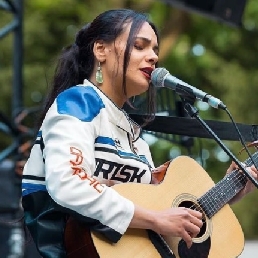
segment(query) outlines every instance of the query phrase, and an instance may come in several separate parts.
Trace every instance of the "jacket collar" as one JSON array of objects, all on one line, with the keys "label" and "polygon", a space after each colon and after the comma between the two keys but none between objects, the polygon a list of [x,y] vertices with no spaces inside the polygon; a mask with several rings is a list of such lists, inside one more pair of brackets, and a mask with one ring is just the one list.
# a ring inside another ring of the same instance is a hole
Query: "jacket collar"
[{"label": "jacket collar", "polygon": [[83,83],[83,86],[89,86],[93,88],[98,94],[101,98],[104,104],[109,117],[109,121],[113,124],[120,128],[129,133],[133,140],[133,141],[137,140],[140,135],[141,131],[141,127],[129,117],[127,113],[122,109],[117,106],[106,94],[101,91],[101,89],[96,86],[91,82],[89,80],[85,79]]}]

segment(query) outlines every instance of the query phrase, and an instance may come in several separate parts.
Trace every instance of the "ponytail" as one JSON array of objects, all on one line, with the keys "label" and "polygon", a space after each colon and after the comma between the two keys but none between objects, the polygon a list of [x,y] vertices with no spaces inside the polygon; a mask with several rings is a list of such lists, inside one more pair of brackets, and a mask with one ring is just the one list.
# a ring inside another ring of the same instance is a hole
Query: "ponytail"
[{"label": "ponytail", "polygon": [[44,107],[39,119],[38,127],[40,127],[43,121],[48,110],[51,106],[55,99],[60,93],[69,88],[83,82],[80,80],[79,63],[79,48],[76,44],[72,44],[62,50],[61,54],[58,59],[57,64],[52,82],[51,90],[48,94],[45,103]]}]

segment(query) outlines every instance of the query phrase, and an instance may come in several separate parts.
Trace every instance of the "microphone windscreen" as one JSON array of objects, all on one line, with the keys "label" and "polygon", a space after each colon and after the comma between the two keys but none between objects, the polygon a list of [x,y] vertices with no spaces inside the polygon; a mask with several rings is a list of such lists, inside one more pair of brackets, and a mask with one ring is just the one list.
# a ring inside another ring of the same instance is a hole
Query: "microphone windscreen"
[{"label": "microphone windscreen", "polygon": [[164,68],[156,68],[151,74],[151,80],[152,84],[156,87],[164,87],[164,80],[166,76],[169,72]]}]

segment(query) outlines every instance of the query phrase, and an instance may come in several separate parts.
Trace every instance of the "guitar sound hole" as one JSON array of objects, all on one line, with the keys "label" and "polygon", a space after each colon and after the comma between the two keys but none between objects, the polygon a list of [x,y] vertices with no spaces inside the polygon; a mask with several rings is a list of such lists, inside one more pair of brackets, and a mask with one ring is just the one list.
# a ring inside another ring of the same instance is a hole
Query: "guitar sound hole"
[{"label": "guitar sound hole", "polygon": [[[178,253],[180,258],[208,258],[211,245],[211,240],[209,236],[205,241],[200,240],[202,241],[199,243],[193,243],[190,249],[187,248],[185,241],[181,239],[178,244]],[[203,213],[203,212],[199,205],[193,202],[188,200],[189,201],[183,201],[177,206],[179,207],[183,207],[188,208],[199,211]],[[204,213],[203,215],[203,225],[199,233],[196,237],[196,238],[200,238],[205,234],[207,227],[206,218]]]},{"label": "guitar sound hole", "polygon": [[[185,201],[181,202],[178,206],[179,207],[191,208],[190,209],[199,211],[203,213],[201,209],[199,205],[191,201]],[[205,215],[203,214],[203,226],[201,228],[199,233],[196,237],[196,238],[200,238],[201,237],[205,234],[207,227],[206,218],[205,220]]]}]

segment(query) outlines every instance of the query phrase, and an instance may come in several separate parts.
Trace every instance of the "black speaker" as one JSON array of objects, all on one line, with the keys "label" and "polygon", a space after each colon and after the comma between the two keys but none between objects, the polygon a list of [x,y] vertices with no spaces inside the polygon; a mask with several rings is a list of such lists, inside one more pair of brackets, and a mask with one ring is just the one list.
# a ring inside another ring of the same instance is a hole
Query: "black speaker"
[{"label": "black speaker", "polygon": [[181,9],[184,9],[190,12],[196,12],[217,20],[227,23],[231,25],[239,27],[242,26],[242,18],[246,4],[247,0],[180,0],[165,0],[164,2],[168,3],[172,5]]}]

